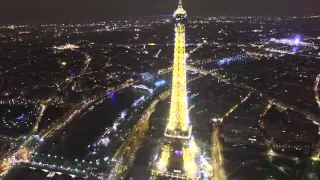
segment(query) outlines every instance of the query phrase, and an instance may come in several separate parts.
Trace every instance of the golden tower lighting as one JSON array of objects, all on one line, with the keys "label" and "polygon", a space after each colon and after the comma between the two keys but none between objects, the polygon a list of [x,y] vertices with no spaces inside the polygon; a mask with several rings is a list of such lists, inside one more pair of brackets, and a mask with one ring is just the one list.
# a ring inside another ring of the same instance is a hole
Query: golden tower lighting
[{"label": "golden tower lighting", "polygon": [[[194,139],[191,135],[192,128],[189,122],[187,97],[186,80],[186,46],[185,37],[186,17],[187,15],[185,10],[183,9],[181,0],[179,0],[179,5],[174,14],[175,29],[174,56],[173,67],[172,86],[171,103],[169,117],[165,132],[165,142],[160,155],[155,165],[157,170],[154,170],[152,175],[155,177],[162,176],[171,178],[175,177],[179,179],[199,179],[199,171],[200,169],[196,163],[201,151],[197,146]],[[176,162],[180,161],[180,163]]]},{"label": "golden tower lighting", "polygon": [[188,110],[187,100],[186,83],[186,53],[185,49],[186,45],[185,40],[185,31],[186,17],[187,15],[185,10],[183,9],[181,0],[179,0],[179,4],[178,9],[174,12],[175,30],[174,55],[173,70],[172,85],[172,89],[171,104],[169,118],[165,133],[165,136],[170,137],[185,139],[190,139],[191,133],[191,127],[189,123]]}]

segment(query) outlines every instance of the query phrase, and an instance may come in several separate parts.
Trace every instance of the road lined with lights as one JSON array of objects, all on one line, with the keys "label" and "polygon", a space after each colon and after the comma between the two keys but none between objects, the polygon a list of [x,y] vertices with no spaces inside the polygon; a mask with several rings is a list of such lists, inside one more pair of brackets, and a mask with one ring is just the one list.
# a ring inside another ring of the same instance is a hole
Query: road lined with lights
[{"label": "road lined with lights", "polygon": [[[44,132],[42,133],[41,137],[44,138],[48,136],[50,134],[52,134],[51,131],[55,131],[61,129],[62,127],[62,125],[64,126],[77,115],[87,108],[93,103],[97,101],[102,98],[107,97],[109,94],[117,92],[122,90],[123,89],[133,85],[140,82],[141,81],[129,81],[131,82],[126,82],[122,84],[117,86],[118,87],[111,88],[107,91],[101,95],[97,97],[92,98],[88,100],[86,100],[76,105],[75,106],[66,117],[62,118],[66,120],[63,120],[63,122],[65,122],[61,125],[58,125],[54,124]],[[168,71],[157,73],[160,75],[165,74],[170,72],[172,72],[168,70]]]},{"label": "road lined with lights", "polygon": [[224,164],[224,158],[222,153],[223,149],[219,139],[219,133],[220,125],[216,125],[218,126],[215,126],[212,134],[212,141],[211,156],[211,160],[212,164],[209,164],[206,166],[205,167],[210,169],[209,173],[211,171],[212,171],[210,177],[211,175],[211,180],[226,180],[226,174],[225,172],[223,162]]},{"label": "road lined with lights", "polygon": [[[157,98],[153,100],[149,107],[143,112],[141,117],[124,141],[121,146],[118,150],[113,157],[115,159],[120,159],[112,169],[110,174],[108,175],[109,179],[116,179],[120,177],[124,177],[128,169],[128,165],[132,163],[135,159],[136,154],[137,150],[141,148],[141,144],[145,141],[145,136],[148,129],[150,116],[153,113],[158,102],[162,101],[166,99],[170,96],[171,92],[171,89],[160,94]],[[202,77],[203,76],[198,76],[194,78],[187,81],[191,82],[198,79]]]},{"label": "road lined with lights", "polygon": [[318,74],[315,80],[314,87],[315,99],[320,109],[320,103],[319,92],[319,88],[320,74]]},{"label": "road lined with lights", "polygon": [[[242,83],[231,82],[223,76],[215,72],[208,71],[190,66],[188,66],[188,69],[194,71],[198,72],[205,75],[209,75],[209,74],[218,79],[224,82],[232,84],[236,86],[237,87],[244,88],[249,90],[252,92],[254,91],[258,93],[267,100],[268,100],[269,104],[266,109],[271,108],[272,105],[279,107],[283,109],[289,109],[291,110],[299,113],[305,115],[306,118],[311,121],[318,126],[319,126],[320,118],[313,115],[309,115],[312,114],[304,110],[302,110],[297,107],[290,105],[285,104],[274,99],[269,97],[269,96],[262,92],[260,92],[254,88],[251,87]],[[285,158],[287,158],[283,155],[281,155],[274,152],[271,147],[270,148],[271,142],[267,139],[265,139],[269,150],[268,151],[266,155],[269,155],[270,157],[275,156]],[[319,150],[316,150],[311,158],[314,161],[320,161],[320,147],[320,146],[316,148]],[[315,84],[319,84],[320,76],[319,74],[316,79]],[[292,159],[290,156],[288,159]],[[319,128],[319,133],[320,131],[320,126]],[[267,111],[264,112],[267,113]]]},{"label": "road lined with lights", "polygon": [[[223,155],[222,153],[223,149],[219,139],[219,135],[220,125],[223,121],[224,118],[229,116],[238,106],[242,104],[249,98],[253,91],[250,91],[247,96],[243,97],[240,102],[231,107],[229,111],[227,112],[221,117],[217,119],[216,119],[219,123],[215,125],[212,135],[212,142],[211,155],[212,163],[210,166],[210,167],[212,170],[211,175],[211,179],[214,180],[227,180],[223,165],[224,161]],[[209,165],[207,165],[207,168],[209,168]]]},{"label": "road lined with lights", "polygon": [[[260,128],[262,128],[265,132],[265,118],[264,120],[265,115],[266,115],[273,105],[269,103],[268,103],[264,110],[260,116],[260,123],[259,121]],[[274,152],[272,148],[271,139],[270,139],[265,135],[263,135],[263,138],[267,148],[268,154],[270,156],[275,156],[278,154]]]},{"label": "road lined with lights", "polygon": [[[319,89],[319,84],[320,78],[320,74],[318,74],[315,80],[314,87],[314,89],[315,99],[320,109]],[[315,149],[312,155],[312,159],[316,161],[320,161],[320,141],[318,138],[318,141],[315,147]],[[320,126],[318,125],[319,130],[318,131],[318,137],[320,134]]]},{"label": "road lined with lights", "polygon": [[[83,76],[87,71],[88,68],[90,64],[92,59],[91,56],[89,56],[86,52],[82,52],[78,50],[74,50],[77,52],[81,54],[85,57],[84,66],[81,71],[79,75],[77,76],[79,77]],[[66,78],[65,81],[64,81],[60,83],[62,87],[67,88],[73,81],[76,77],[76,76],[71,75],[71,76]]]},{"label": "road lined with lights", "polygon": [[225,76],[218,74],[220,73],[205,70],[191,66],[188,66],[188,69],[193,71],[198,72],[205,75],[211,75],[216,78],[224,82],[229,83],[237,87],[248,89],[248,90],[257,92],[258,93],[271,104],[281,108],[282,109],[289,109],[293,111],[297,112],[304,115],[306,118],[306,119],[310,120],[314,122],[320,123],[320,117],[316,116],[315,114],[303,109],[297,107],[292,105],[286,104],[282,102],[270,97],[269,95],[243,83],[232,82],[225,78]]},{"label": "road lined with lights", "polygon": [[[91,98],[75,105],[68,113],[55,123],[51,124],[48,128],[43,130],[39,132],[39,139],[44,139],[51,137],[62,129],[74,119],[78,115],[86,109],[91,106],[92,103],[94,103],[100,99],[106,97],[111,93],[114,93],[141,81],[130,81],[117,86],[118,87],[108,88],[110,89],[101,95]],[[5,159],[1,164],[1,172],[0,176],[4,176],[8,173],[10,169],[23,162],[28,163],[29,159],[28,155],[32,151],[36,149],[41,144],[31,145],[33,140],[32,136],[31,136],[24,141],[17,151],[13,149],[7,154]],[[38,118],[37,117],[37,122],[32,131],[34,134],[38,128],[38,124],[41,120],[46,107],[48,107],[44,104],[42,104],[40,110]],[[172,72],[169,70],[157,73],[160,75]],[[21,154],[28,154],[22,158],[21,159]],[[51,102],[49,98],[49,100],[45,102]]]},{"label": "road lined with lights", "polygon": [[41,102],[40,107],[40,108],[38,116],[36,119],[35,125],[34,126],[30,133],[30,135],[33,135],[37,132],[39,124],[41,121],[44,113],[47,107],[47,106],[46,104],[42,104]]},{"label": "road lined with lights", "polygon": [[129,164],[132,164],[135,159],[135,156],[137,151],[140,147],[144,140],[146,134],[149,129],[149,120],[151,115],[154,111],[156,106],[161,99],[164,98],[170,94],[168,91],[159,95],[151,104],[142,114],[141,117],[131,131],[114,156],[115,160],[121,158],[121,161],[117,162],[113,169],[112,169],[108,179],[118,179],[123,176],[127,169]]},{"label": "road lined with lights", "polygon": [[[71,122],[74,118],[76,116],[82,112],[90,106],[90,105],[103,97],[107,96],[111,91],[105,93],[101,96],[84,101],[75,106],[68,114],[56,122],[51,125],[48,129],[40,131],[38,136],[42,139],[44,139],[50,137],[57,132],[58,132],[64,127]],[[0,176],[4,176],[11,168],[18,164],[22,162],[29,162],[28,156],[21,158],[20,155],[27,151],[27,154],[29,154],[29,150],[34,149],[38,146],[40,145],[38,143],[35,148],[34,145],[33,145],[29,147],[29,143],[30,144],[32,140],[32,136],[30,136],[20,147],[17,151],[11,152],[10,151],[3,162],[2,160],[1,168],[2,170]],[[120,91],[124,88],[129,87],[127,86],[131,85],[126,83],[121,85],[117,88],[114,88],[112,92]]]},{"label": "road lined with lights", "polygon": [[125,83],[123,84],[122,84],[116,88],[114,88],[110,91],[108,91],[102,95],[97,97],[86,100],[79,104],[75,106],[67,116],[62,119],[62,121],[63,123],[57,125],[57,123],[54,123],[50,128],[43,132],[42,132],[40,136],[43,138],[45,138],[49,136],[52,136],[52,134],[66,126],[74,117],[81,113],[86,109],[93,103],[104,97],[108,96],[108,94],[117,92],[125,88],[126,88],[132,84]]},{"label": "road lined with lights", "polygon": [[241,101],[237,104],[235,104],[232,108],[231,106],[230,110],[221,117],[217,119],[221,122],[223,122],[223,120],[224,118],[229,116],[238,106],[242,104],[249,98],[252,93],[252,91],[248,93],[248,95],[241,99]]}]

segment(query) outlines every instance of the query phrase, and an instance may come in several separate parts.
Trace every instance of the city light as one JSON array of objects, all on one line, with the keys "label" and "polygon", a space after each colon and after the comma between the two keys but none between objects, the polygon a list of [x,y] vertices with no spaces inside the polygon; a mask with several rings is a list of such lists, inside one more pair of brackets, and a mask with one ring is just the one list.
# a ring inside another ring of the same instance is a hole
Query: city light
[{"label": "city light", "polygon": [[139,106],[137,105],[143,101],[145,101],[145,97],[143,96],[139,98],[140,99],[135,100],[132,106],[134,107]]},{"label": "city light", "polygon": [[284,38],[278,39],[274,38],[270,38],[269,42],[278,44],[282,44],[292,46],[307,46],[317,48],[313,43],[303,42],[301,36],[298,35],[291,39],[289,38]]},{"label": "city light", "polygon": [[273,156],[277,156],[277,154],[271,149],[270,149],[267,154],[272,157]]},{"label": "city light", "polygon": [[239,56],[231,57],[224,58],[218,61],[218,65],[222,66],[223,65],[228,65],[233,62],[236,61],[240,61],[247,60],[251,57],[247,56],[244,56],[240,55]]},{"label": "city light", "polygon": [[62,66],[66,66],[67,65],[67,61],[66,63],[65,61],[61,63]]},{"label": "city light", "polygon": [[115,94],[112,92],[107,95],[111,98],[113,98]]},{"label": "city light", "polygon": [[186,137],[190,134],[182,135],[188,133],[190,128],[189,123],[188,109],[186,87],[186,54],[185,49],[186,45],[185,40],[185,27],[184,20],[186,15],[186,11],[182,8],[182,4],[180,4],[174,15],[177,22],[175,28],[175,32],[174,55],[173,72],[172,87],[172,91],[170,111],[169,118],[165,134],[170,137],[172,136],[179,137]]},{"label": "city light", "polygon": [[319,21],[319,15],[295,17],[250,16],[196,17],[189,20],[180,0],[177,9],[173,14],[148,18],[103,21],[96,23],[86,23],[52,24],[38,23],[31,25],[0,25],[0,40],[4,45],[0,52],[3,61],[0,65],[0,105],[2,128],[0,179],[14,177],[28,179],[36,172],[47,179],[58,178],[111,180],[130,179],[195,179],[199,180],[254,179],[298,179],[303,177],[317,179],[317,167],[320,161],[320,116],[318,111],[320,107],[320,75],[318,71],[320,57],[318,27],[311,24]]},{"label": "city light", "polygon": [[154,84],[157,88],[158,87],[162,86],[167,83],[166,82],[165,80],[162,80],[157,82]]},{"label": "city light", "polygon": [[294,39],[294,43],[296,46],[300,44],[301,42],[301,36],[296,36]]},{"label": "city light", "polygon": [[23,114],[15,119],[19,120],[22,120],[24,118],[24,114]]},{"label": "city light", "polygon": [[170,157],[171,149],[172,148],[168,145],[164,145],[164,147],[163,147],[161,155],[158,164],[157,162],[158,169],[162,171],[166,171],[167,169],[168,162]]},{"label": "city light", "polygon": [[150,95],[151,94],[155,91],[153,89],[149,88],[145,85],[133,85],[132,87],[136,89],[143,89],[149,91]]},{"label": "city light", "polygon": [[59,46],[55,46],[52,48],[59,50],[65,50],[69,49],[72,50],[80,48],[79,46],[71,44],[66,44],[64,45]]},{"label": "city light", "polygon": [[196,163],[195,162],[195,158],[196,154],[195,150],[198,148],[194,147],[190,147],[190,144],[189,147],[183,147],[182,149],[183,153],[183,159],[184,169],[188,175],[193,177],[197,176],[196,173],[198,172],[198,168]]}]

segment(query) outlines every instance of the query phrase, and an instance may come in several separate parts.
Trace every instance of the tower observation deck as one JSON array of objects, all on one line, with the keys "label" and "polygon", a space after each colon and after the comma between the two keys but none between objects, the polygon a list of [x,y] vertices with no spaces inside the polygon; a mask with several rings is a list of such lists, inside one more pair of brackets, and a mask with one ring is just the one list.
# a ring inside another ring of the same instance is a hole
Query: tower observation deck
[{"label": "tower observation deck", "polygon": [[188,110],[187,100],[186,85],[186,56],[185,45],[186,47],[185,38],[185,29],[187,13],[182,6],[182,0],[179,0],[179,4],[177,9],[174,13],[175,32],[174,53],[173,71],[172,84],[172,91],[170,111],[169,118],[165,133],[165,136],[168,137],[184,139],[190,139],[191,135],[191,127],[189,123]]}]

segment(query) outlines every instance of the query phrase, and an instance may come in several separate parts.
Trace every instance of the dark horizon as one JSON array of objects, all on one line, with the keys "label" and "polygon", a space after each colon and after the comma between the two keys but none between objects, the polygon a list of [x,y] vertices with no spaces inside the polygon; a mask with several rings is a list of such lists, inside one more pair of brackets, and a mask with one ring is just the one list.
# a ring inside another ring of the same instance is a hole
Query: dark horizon
[{"label": "dark horizon", "polygon": [[[76,22],[88,22],[130,18],[138,18],[161,15],[171,15],[177,6],[177,0],[137,0],[133,1],[121,0],[93,0],[89,1],[81,0],[69,0],[65,2],[62,0],[49,1],[35,0],[29,0],[26,2],[19,0],[12,0],[1,3],[0,14],[0,23],[32,23],[40,21],[46,23],[57,23],[61,22],[65,23],[73,21]],[[241,0],[241,2],[237,0],[184,0],[184,6],[190,16],[254,16],[266,15],[277,16],[308,15],[320,13],[320,0],[271,0],[267,1],[251,0]]]}]

